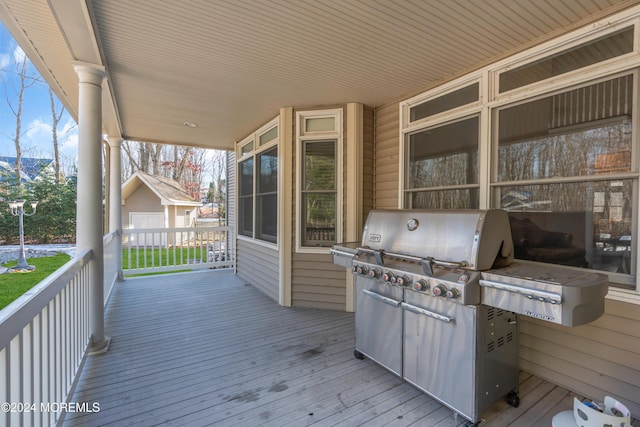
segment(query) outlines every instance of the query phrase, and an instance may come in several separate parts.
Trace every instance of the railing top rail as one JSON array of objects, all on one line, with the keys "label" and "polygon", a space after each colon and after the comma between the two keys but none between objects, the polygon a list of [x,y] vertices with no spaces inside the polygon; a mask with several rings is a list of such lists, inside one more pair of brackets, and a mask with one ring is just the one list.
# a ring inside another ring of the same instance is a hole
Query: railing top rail
[{"label": "railing top rail", "polygon": [[65,287],[78,271],[92,259],[94,253],[90,250],[85,250],[73,258],[59,269],[29,290],[0,311],[0,349],[5,348],[16,335],[20,333],[26,325],[30,323],[33,319],[55,296],[61,289]]},{"label": "railing top rail", "polygon": [[127,229],[123,229],[122,231],[124,235],[134,234],[139,233],[158,233],[175,232],[212,231],[232,231],[234,227],[228,226],[205,226],[201,227],[190,227],[168,228],[149,228]]}]

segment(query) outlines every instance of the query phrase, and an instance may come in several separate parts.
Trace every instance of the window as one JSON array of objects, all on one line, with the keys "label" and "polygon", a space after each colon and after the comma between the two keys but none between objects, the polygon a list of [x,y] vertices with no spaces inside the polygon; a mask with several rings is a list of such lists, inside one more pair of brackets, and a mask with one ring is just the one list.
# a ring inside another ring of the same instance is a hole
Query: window
[{"label": "window", "polygon": [[314,251],[318,250],[326,252],[329,247],[340,239],[341,191],[341,164],[342,110],[322,110],[322,111],[297,112],[298,133],[297,191],[297,217],[298,229],[296,241],[298,250]]},{"label": "window", "polygon": [[401,206],[410,209],[502,208],[509,213],[516,260],[562,265],[607,274],[612,285],[640,291],[640,283],[636,278],[638,270],[638,235],[640,215],[640,152],[637,141],[638,112],[635,106],[640,98],[640,55],[634,55],[635,25],[629,26],[603,26],[599,32],[587,28],[539,46],[408,100],[401,104]]},{"label": "window", "polygon": [[405,208],[452,209],[478,208],[478,152],[479,120],[477,116],[467,119],[410,133],[407,137],[408,164],[405,168]]},{"label": "window", "polygon": [[238,234],[246,236],[253,237],[253,188],[254,184],[253,180],[254,174],[254,158],[250,158],[240,163],[238,179]]},{"label": "window", "polygon": [[277,238],[277,170],[278,166],[277,151],[277,147],[273,147],[257,156],[258,162],[258,171],[256,187],[256,207],[257,211],[256,218],[256,238],[275,243]]},{"label": "window", "polygon": [[631,171],[633,99],[633,75],[626,75],[498,109],[494,113],[494,121],[498,123],[494,192],[495,204],[509,211],[516,254],[515,258],[573,266],[629,275],[636,269],[630,253],[635,253],[636,239],[631,230],[635,214],[634,189],[638,179]]},{"label": "window", "polygon": [[303,170],[301,196],[302,216],[303,220],[302,227],[302,246],[329,246],[336,242],[336,140],[326,141],[303,141]]},{"label": "window", "polygon": [[[276,119],[238,145],[240,157],[237,170],[238,182],[238,202],[237,210],[238,235],[271,243],[277,243],[278,225],[278,129]],[[255,147],[254,141],[259,141],[259,147]]]}]

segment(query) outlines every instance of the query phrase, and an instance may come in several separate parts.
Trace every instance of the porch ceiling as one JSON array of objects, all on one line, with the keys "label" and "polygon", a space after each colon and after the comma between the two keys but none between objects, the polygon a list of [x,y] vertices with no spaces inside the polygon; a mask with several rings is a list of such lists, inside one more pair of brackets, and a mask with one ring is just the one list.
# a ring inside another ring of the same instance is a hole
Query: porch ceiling
[{"label": "porch ceiling", "polygon": [[[77,117],[78,82],[70,62],[76,60],[105,65],[108,73],[103,109],[106,134],[132,140],[174,143],[210,148],[233,149],[233,143],[276,115],[282,106],[312,106],[359,102],[375,107],[409,96],[505,56],[635,4],[638,0],[578,0],[548,1],[510,0],[415,0],[190,0],[186,1],[48,0],[0,0],[0,17],[74,117]],[[183,125],[187,121],[199,124],[194,128]]]}]

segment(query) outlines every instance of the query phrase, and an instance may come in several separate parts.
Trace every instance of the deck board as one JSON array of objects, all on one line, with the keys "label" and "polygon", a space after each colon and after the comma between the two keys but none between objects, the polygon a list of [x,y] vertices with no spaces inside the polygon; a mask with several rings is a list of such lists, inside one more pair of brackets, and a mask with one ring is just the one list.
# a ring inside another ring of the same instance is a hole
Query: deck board
[{"label": "deck board", "polygon": [[[298,426],[315,425],[418,426],[453,427],[464,424],[464,418],[454,416],[451,410],[369,360],[358,360],[353,357],[354,339],[353,313],[281,307],[226,269],[129,279],[116,285],[105,319],[105,332],[113,341],[108,353],[88,357],[71,401],[99,403],[101,411],[94,413],[68,413],[63,423],[65,427],[111,425],[115,426],[140,425]],[[549,425],[554,414],[572,407],[573,393],[524,372],[521,376],[519,409],[499,401],[483,414],[482,427]]]}]

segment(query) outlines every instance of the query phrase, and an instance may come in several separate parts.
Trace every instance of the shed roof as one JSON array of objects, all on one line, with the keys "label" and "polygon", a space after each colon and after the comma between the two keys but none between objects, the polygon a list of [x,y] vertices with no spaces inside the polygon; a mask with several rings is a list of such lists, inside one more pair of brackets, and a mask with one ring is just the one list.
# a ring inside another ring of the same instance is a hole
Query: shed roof
[{"label": "shed roof", "polygon": [[195,200],[181,187],[179,183],[173,180],[162,177],[154,176],[137,170],[123,185],[122,192],[123,202],[129,197],[142,185],[146,186],[160,198],[162,205],[195,206],[201,206],[201,202]]}]

